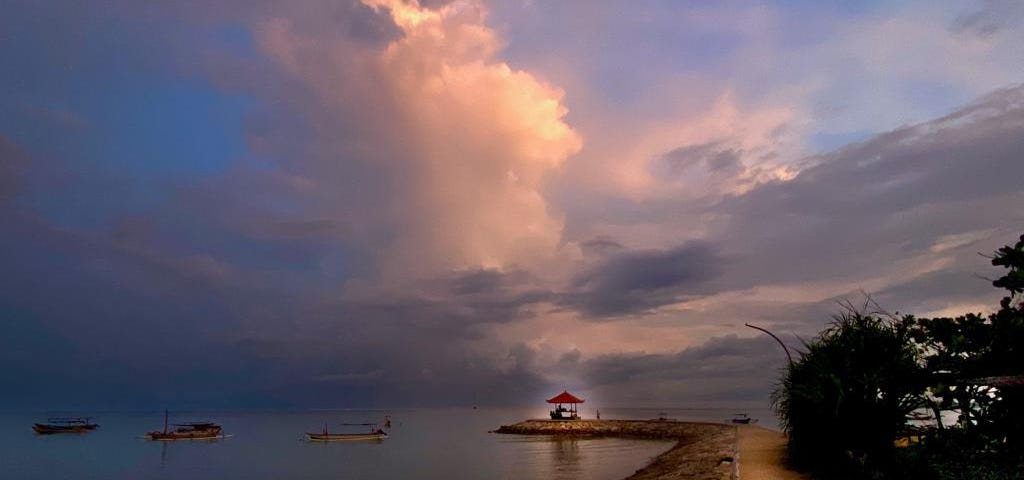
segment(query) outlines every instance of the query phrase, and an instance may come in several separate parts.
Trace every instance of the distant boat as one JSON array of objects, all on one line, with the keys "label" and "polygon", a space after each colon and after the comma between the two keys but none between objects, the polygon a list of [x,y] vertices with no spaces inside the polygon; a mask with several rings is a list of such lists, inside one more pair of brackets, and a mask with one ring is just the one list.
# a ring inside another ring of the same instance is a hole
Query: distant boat
[{"label": "distant boat", "polygon": [[734,414],[734,418],[731,419],[731,423],[738,424],[749,424],[756,423],[759,419],[750,418],[747,414],[743,413]]},{"label": "distant boat", "polygon": [[[168,413],[165,409],[165,421],[163,431],[155,431],[147,432],[143,437],[151,440],[166,441],[183,440],[211,440],[215,439],[226,438],[220,425],[212,422],[193,422],[174,424],[168,424]],[[176,427],[171,429],[168,427]]]},{"label": "distant boat", "polygon": [[659,412],[659,416],[657,419],[653,419],[652,421],[665,422],[677,422],[678,420],[674,418],[669,418],[667,413],[665,412]]},{"label": "distant boat", "polygon": [[363,423],[361,424],[341,424],[345,425],[372,426],[371,431],[364,433],[330,433],[325,425],[323,431],[319,433],[305,433],[306,439],[312,442],[328,442],[353,441],[382,440],[388,438],[388,434],[384,430],[377,428],[376,424]]},{"label": "distant boat", "polygon": [[86,433],[97,428],[99,424],[91,423],[91,417],[52,417],[47,419],[47,424],[35,423],[32,428],[38,434],[42,435],[64,433]]}]

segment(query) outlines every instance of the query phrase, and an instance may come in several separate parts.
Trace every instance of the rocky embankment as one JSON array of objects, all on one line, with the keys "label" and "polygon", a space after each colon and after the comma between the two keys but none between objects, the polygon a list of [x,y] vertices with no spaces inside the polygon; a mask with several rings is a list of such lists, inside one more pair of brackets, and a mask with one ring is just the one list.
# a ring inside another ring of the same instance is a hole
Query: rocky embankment
[{"label": "rocky embankment", "polygon": [[631,476],[626,480],[654,480],[680,478],[695,480],[723,480],[736,478],[735,459],[737,455],[737,427],[721,424],[662,421],[608,420],[580,420],[574,421],[528,420],[511,425],[502,426],[493,432],[511,434],[576,436],[601,436],[677,440],[676,446],[657,457],[648,465]]}]

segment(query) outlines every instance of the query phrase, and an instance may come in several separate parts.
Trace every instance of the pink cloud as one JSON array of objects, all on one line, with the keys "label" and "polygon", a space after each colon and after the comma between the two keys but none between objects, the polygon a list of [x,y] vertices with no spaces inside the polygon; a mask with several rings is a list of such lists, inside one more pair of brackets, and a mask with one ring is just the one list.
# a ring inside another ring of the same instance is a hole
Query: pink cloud
[{"label": "pink cloud", "polygon": [[[459,2],[433,9],[406,2],[366,1],[369,6],[388,14],[403,33],[380,50],[355,49],[349,44],[304,34],[283,21],[270,21],[259,33],[265,51],[332,108],[376,110],[379,106],[364,102],[368,98],[386,98],[387,122],[372,112],[365,119],[369,138],[383,139],[400,138],[401,148],[388,155],[375,155],[372,161],[389,172],[396,186],[389,203],[377,213],[399,232],[394,243],[381,251],[386,265],[396,272],[427,272],[453,268],[498,267],[535,262],[537,258],[552,255],[560,239],[562,221],[550,214],[541,189],[550,175],[557,173],[567,158],[581,149],[582,138],[563,120],[567,112],[561,89],[543,82],[527,72],[511,68],[496,56],[502,40],[485,23],[485,8],[474,2]],[[368,96],[352,94],[365,90],[372,91]]]}]

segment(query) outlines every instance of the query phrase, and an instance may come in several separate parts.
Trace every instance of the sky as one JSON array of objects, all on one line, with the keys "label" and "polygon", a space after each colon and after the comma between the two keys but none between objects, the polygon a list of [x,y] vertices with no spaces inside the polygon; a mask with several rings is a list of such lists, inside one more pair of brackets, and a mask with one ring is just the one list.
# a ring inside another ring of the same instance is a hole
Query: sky
[{"label": "sky", "polygon": [[0,10],[0,409],[280,408],[533,405],[566,388],[599,406],[698,407],[765,406],[786,358],[776,343],[743,323],[769,328],[795,349],[827,325],[845,299],[859,305],[869,296],[887,311],[927,316],[992,311],[1001,295],[987,280],[998,275],[984,256],[1024,233],[1024,4],[1015,0],[862,2],[829,1],[361,0],[48,1],[9,0]]}]

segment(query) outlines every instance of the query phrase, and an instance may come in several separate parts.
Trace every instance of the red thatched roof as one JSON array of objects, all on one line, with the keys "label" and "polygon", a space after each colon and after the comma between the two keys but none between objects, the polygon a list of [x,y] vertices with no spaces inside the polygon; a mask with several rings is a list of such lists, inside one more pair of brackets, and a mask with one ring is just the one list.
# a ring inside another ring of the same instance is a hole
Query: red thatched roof
[{"label": "red thatched roof", "polygon": [[547,400],[547,403],[584,403],[584,400],[575,396],[571,394],[564,390],[562,393],[552,398]]}]

